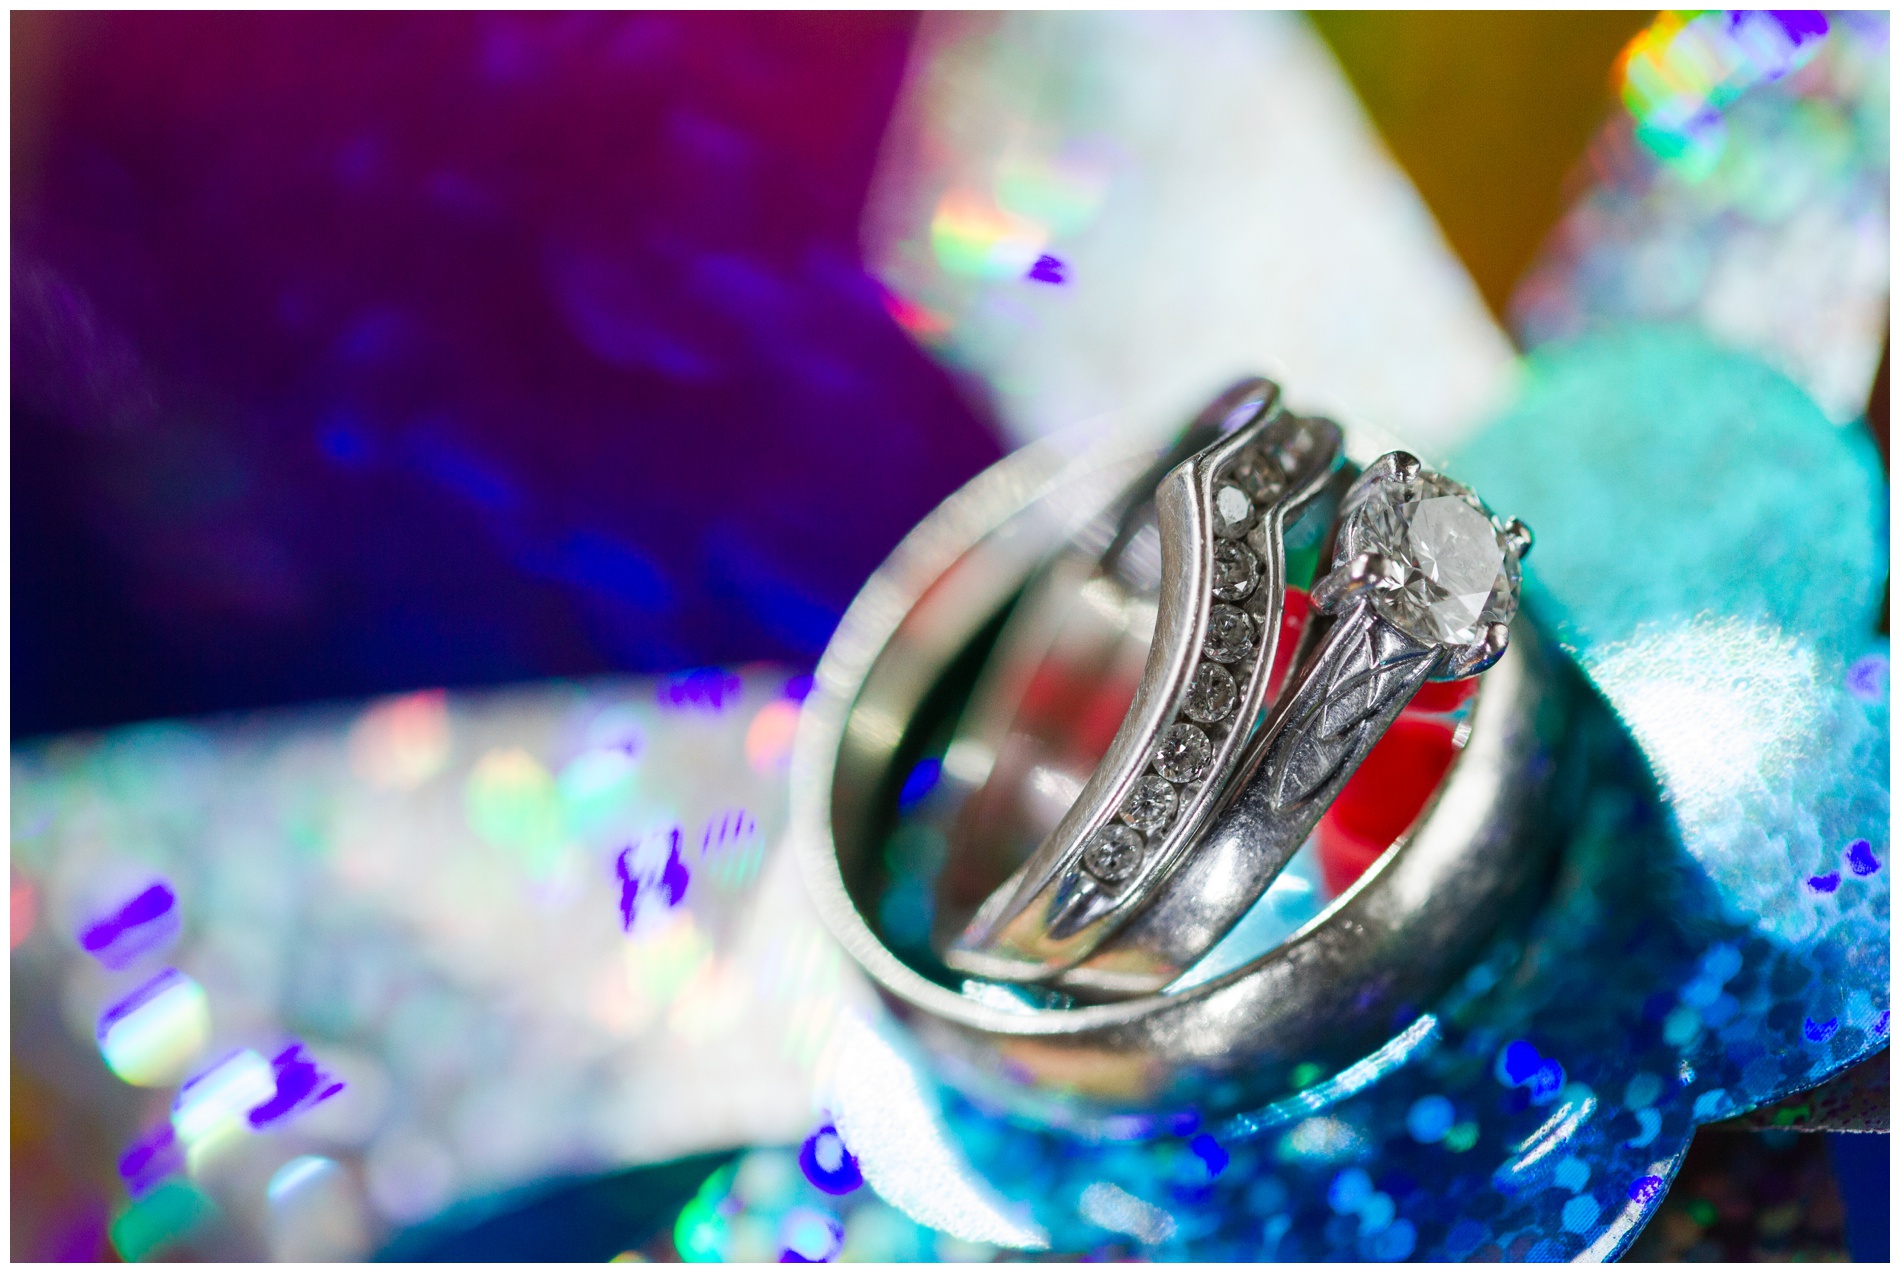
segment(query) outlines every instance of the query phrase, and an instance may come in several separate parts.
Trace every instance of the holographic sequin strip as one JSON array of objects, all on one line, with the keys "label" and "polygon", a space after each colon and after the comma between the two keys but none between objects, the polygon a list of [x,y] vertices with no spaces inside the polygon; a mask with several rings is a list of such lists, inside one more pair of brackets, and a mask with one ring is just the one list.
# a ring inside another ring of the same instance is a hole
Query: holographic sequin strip
[{"label": "holographic sequin strip", "polygon": [[[783,772],[808,676],[713,669],[654,679],[466,695],[421,692],[352,709],[279,713],[219,724],[163,723],[16,749],[12,773],[15,994],[61,1010],[14,1031],[15,1065],[77,1083],[120,1139],[123,1188],[110,1238],[126,1258],[179,1249],[228,1258],[363,1258],[391,1233],[465,1199],[555,1174],[614,1167],[732,1143],[793,1138],[808,1130],[810,1077],[856,988],[775,848],[783,825]],[[149,1095],[133,1108],[111,1094],[125,1083]]]},{"label": "holographic sequin strip", "polygon": [[1290,386],[1293,405],[1395,435],[1427,458],[1441,457],[1508,385],[1511,349],[1417,196],[1384,151],[1337,66],[1301,17],[1286,13],[1078,13],[940,14],[924,16],[864,213],[865,256],[899,324],[942,360],[982,379],[1010,436],[1019,442],[1074,427],[1093,435],[1118,427],[1158,437],[1197,409],[1211,389],[1250,368]]},{"label": "holographic sequin strip", "polygon": [[1527,349],[1633,321],[1693,323],[1723,343],[1753,352],[1800,384],[1835,422],[1851,422],[1863,413],[1886,337],[1889,285],[1889,16],[1883,12],[1785,13],[1708,11],[1688,14],[1666,12],[1626,50],[1619,70],[1627,111],[1606,125],[1584,161],[1590,187],[1565,216],[1513,296],[1510,324]]}]

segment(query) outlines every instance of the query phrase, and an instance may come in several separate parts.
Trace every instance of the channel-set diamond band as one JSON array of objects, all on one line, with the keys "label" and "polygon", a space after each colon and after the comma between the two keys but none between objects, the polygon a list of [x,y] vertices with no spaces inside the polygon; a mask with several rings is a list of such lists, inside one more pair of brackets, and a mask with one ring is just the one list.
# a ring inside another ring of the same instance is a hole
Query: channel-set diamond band
[{"label": "channel-set diamond band", "polygon": [[[1314,501],[1340,464],[1342,439],[1337,425],[1284,412],[1271,382],[1252,379],[1216,399],[1183,438],[1201,446],[1144,491],[1137,482],[1107,553],[1092,561],[1086,540],[1053,563],[1021,604],[1025,622],[1007,627],[970,711],[975,725],[953,745],[959,778],[983,777],[982,785],[1035,783],[1041,775],[1025,764],[998,763],[1016,740],[993,741],[998,705],[1061,659],[1075,672],[1074,628],[1091,621],[1114,638],[1147,645],[1145,668],[1118,730],[1058,823],[948,946],[944,962],[971,974],[1021,982],[1047,979],[1085,961],[1136,909],[1193,843],[1226,793],[1267,693],[1280,645],[1286,575],[1284,536],[1287,519]],[[981,853],[980,842],[1007,835],[980,789],[969,816],[952,829],[950,854]],[[1152,638],[1142,637],[1137,616],[1151,613]],[[1036,726],[1017,717],[1016,732],[1033,737]],[[1052,609],[1068,622],[1043,621]],[[1103,623],[1103,611],[1126,620]]]},{"label": "channel-set diamond band", "polygon": [[[1469,672],[1501,644],[1487,624],[1508,624],[1512,639],[1472,700],[1456,759],[1408,833],[1296,933],[1215,973],[1182,978],[1155,994],[1132,987],[1089,997],[1063,988],[959,975],[886,926],[901,880],[890,853],[927,815],[943,826],[963,815],[978,788],[954,783],[947,754],[942,785],[921,806],[899,807],[903,778],[955,734],[1006,617],[1049,567],[1157,460],[1152,450],[1069,451],[1046,444],[1023,449],[970,482],[913,531],[867,583],[835,632],[802,713],[792,764],[792,830],[796,857],[820,916],[894,1010],[941,1060],[945,1077],[1031,1111],[1054,1105],[1129,1110],[1188,1100],[1226,1107],[1290,1093],[1295,1067],[1349,1065],[1404,1030],[1543,880],[1568,768],[1566,719],[1580,703],[1569,676],[1522,617],[1484,613],[1489,601],[1467,586],[1470,562],[1411,561],[1350,528],[1364,510],[1371,532],[1390,522],[1430,551],[1446,552],[1472,523],[1435,504],[1437,486],[1414,483],[1393,520],[1368,500],[1345,511],[1321,597],[1338,616],[1301,644],[1307,655],[1245,748],[1249,758],[1274,738],[1296,739],[1290,713],[1311,686],[1387,702],[1375,675],[1355,689],[1325,670],[1327,651],[1357,631],[1364,647],[1407,632],[1412,606],[1447,623],[1476,604],[1471,641],[1420,640],[1435,653],[1402,661],[1401,690],[1417,674]],[[1191,881],[1212,840],[1243,803],[1235,792],[1152,899],[1068,976],[1130,939]],[[1261,789],[1267,762],[1256,758],[1248,790]],[[1326,486],[1335,512],[1349,473]],[[1457,587],[1431,591],[1431,570]]]},{"label": "channel-set diamond band", "polygon": [[1519,561],[1531,538],[1522,522],[1499,523],[1469,491],[1401,452],[1382,457],[1353,483],[1343,502],[1332,570],[1313,586],[1314,606],[1334,619],[1286,686],[1237,767],[1218,814],[1172,873],[1158,879],[1129,907],[1135,914],[1106,955],[1058,980],[1064,988],[1099,998],[1160,991],[1187,971],[1246,914],[1291,860],[1367,755],[1427,680],[1476,677],[1504,655],[1518,599]]}]

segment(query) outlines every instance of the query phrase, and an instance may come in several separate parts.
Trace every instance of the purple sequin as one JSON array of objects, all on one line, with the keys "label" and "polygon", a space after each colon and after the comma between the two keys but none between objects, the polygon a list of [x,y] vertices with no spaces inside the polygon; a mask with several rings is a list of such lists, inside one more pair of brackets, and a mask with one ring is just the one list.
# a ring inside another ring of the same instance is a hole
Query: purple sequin
[{"label": "purple sequin", "polygon": [[1666,1186],[1665,1180],[1659,1176],[1645,1175],[1634,1180],[1629,1187],[1628,1196],[1631,1200],[1645,1206],[1657,1199],[1663,1192]]},{"label": "purple sequin", "polygon": [[863,1178],[855,1156],[851,1154],[834,1126],[828,1123],[815,1130],[803,1143],[797,1159],[806,1179],[823,1192],[836,1196],[852,1192],[863,1184]]},{"label": "purple sequin", "polygon": [[668,710],[697,710],[719,712],[743,693],[743,682],[737,675],[718,668],[692,669],[667,678],[656,687],[655,695],[658,705]]},{"label": "purple sequin", "polygon": [[1848,845],[1844,856],[1849,867],[1856,876],[1868,876],[1879,870],[1881,863],[1874,855],[1869,841],[1862,839],[1856,839]]},{"label": "purple sequin", "polygon": [[1881,654],[1869,654],[1855,661],[1848,670],[1846,681],[1849,692],[1858,700],[1871,703],[1878,702],[1885,696],[1889,670],[1889,658]]},{"label": "purple sequin", "polygon": [[137,1199],[165,1178],[182,1170],[186,1164],[182,1148],[178,1143],[172,1126],[168,1120],[142,1136],[127,1149],[118,1162],[118,1172],[132,1197]]},{"label": "purple sequin", "polygon": [[341,1092],[345,1085],[321,1069],[305,1054],[301,1043],[294,1042],[272,1059],[277,1089],[272,1097],[249,1112],[248,1120],[253,1127],[261,1129],[283,1121],[293,1114],[322,1102]]},{"label": "purple sequin", "polygon": [[675,826],[668,833],[670,840],[667,857],[657,872],[635,870],[631,861],[639,845],[630,845],[622,849],[616,859],[616,873],[621,885],[619,907],[623,930],[631,930],[638,912],[640,892],[644,888],[657,889],[659,896],[669,908],[677,906],[683,900],[690,883],[690,873],[681,856],[681,831]]},{"label": "purple sequin", "polygon": [[109,969],[123,969],[141,956],[167,945],[181,929],[174,892],[165,881],[152,884],[108,915],[93,922],[82,930],[78,938],[81,947]]}]

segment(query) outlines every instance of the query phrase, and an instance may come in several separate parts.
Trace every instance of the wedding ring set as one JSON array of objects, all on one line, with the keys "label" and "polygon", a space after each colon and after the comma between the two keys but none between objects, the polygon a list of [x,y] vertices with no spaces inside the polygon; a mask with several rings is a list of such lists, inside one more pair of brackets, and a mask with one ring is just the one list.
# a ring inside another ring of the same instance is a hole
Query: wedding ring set
[{"label": "wedding ring set", "polygon": [[[1551,800],[1572,692],[1567,678],[1516,605],[1529,529],[1494,517],[1470,491],[1396,450],[1358,469],[1339,425],[1286,411],[1273,384],[1255,378],[1220,395],[1166,451],[1103,447],[1075,456],[1047,442],[1013,454],[959,490],[903,541],[851,605],[820,663],[794,746],[792,823],[798,858],[822,918],[954,1081],[1026,1106],[1141,1110],[1176,1101],[1235,1106],[1292,1092],[1311,1073],[1344,1068],[1406,1030],[1547,874]],[[1427,683],[1481,677],[1457,716],[1455,756],[1411,825],[1295,931],[1243,950],[1253,917],[1382,737]],[[920,877],[902,877],[889,846],[928,842]]]}]

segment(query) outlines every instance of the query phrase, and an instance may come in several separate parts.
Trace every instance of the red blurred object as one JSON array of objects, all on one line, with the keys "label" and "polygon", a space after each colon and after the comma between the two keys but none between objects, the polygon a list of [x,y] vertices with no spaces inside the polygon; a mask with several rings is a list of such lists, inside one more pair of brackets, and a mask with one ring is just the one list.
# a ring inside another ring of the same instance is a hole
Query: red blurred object
[{"label": "red blurred object", "polygon": [[[1028,729],[1051,734],[1060,733],[1063,719],[1071,722],[1068,732],[1073,741],[1070,758],[1079,766],[1091,767],[1101,760],[1131,707],[1139,683],[1126,677],[1089,677],[1051,657],[1038,667],[1026,688],[1019,712]],[[1288,588],[1268,693],[1269,702],[1280,690],[1312,609],[1309,595],[1300,589]]]},{"label": "red blurred object", "polygon": [[1416,694],[1406,710],[1407,715],[1451,712],[1467,703],[1476,692],[1479,679],[1472,677],[1461,680],[1442,682],[1427,682]]},{"label": "red blurred object", "polygon": [[1076,756],[1091,767],[1104,756],[1132,705],[1139,683],[1135,678],[1122,677],[1104,681],[1097,693],[1078,704],[1075,730]]},{"label": "red blurred object", "polygon": [[1306,591],[1290,586],[1285,590],[1283,614],[1279,639],[1269,680],[1267,698],[1270,703],[1278,694],[1287,674],[1312,609],[1310,596]]},{"label": "red blurred object", "polygon": [[[1371,752],[1318,826],[1321,865],[1327,887],[1334,895],[1348,887],[1413,824],[1447,772],[1455,755],[1454,723],[1445,717],[1463,707],[1476,691],[1476,678],[1425,685]],[[1020,713],[1029,732],[1068,736],[1069,746],[1062,767],[1082,776],[1098,763],[1130,708],[1136,687],[1131,679],[1085,675],[1053,658],[1040,665],[1026,688]],[[1313,609],[1307,592],[1288,588],[1269,692],[1278,695]]]},{"label": "red blurred object", "polygon": [[1335,895],[1346,889],[1412,825],[1449,769],[1456,752],[1453,727],[1441,720],[1413,714],[1417,704],[1393,724],[1364,760],[1319,824],[1319,850],[1325,886]]}]

